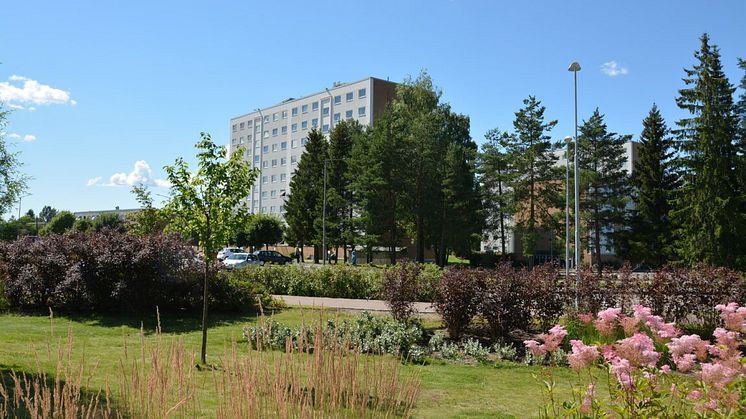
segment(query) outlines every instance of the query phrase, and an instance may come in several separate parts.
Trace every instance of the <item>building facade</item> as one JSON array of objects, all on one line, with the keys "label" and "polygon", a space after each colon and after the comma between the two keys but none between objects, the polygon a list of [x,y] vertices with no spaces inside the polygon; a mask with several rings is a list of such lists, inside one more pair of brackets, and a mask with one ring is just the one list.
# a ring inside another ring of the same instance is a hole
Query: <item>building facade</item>
[{"label": "building facade", "polygon": [[289,183],[305,147],[309,131],[315,127],[327,136],[337,122],[354,119],[363,125],[371,125],[395,96],[396,83],[370,77],[359,81],[348,83],[336,83],[331,87],[319,92],[296,99],[289,98],[276,105],[268,107],[230,119],[229,128],[230,132],[229,155],[243,148],[243,158],[251,163],[252,167],[260,170],[260,175],[250,193],[247,206],[251,213],[269,213],[283,217],[285,201],[289,193]]}]

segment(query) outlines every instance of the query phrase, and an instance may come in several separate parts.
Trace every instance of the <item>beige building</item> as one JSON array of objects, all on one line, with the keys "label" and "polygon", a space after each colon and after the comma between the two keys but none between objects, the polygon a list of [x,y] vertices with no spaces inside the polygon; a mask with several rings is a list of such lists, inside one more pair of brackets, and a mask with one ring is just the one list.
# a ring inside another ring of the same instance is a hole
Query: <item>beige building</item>
[{"label": "beige building", "polygon": [[260,169],[261,173],[251,192],[247,205],[252,213],[285,214],[284,204],[289,191],[289,182],[306,145],[308,133],[314,127],[327,135],[335,124],[343,120],[356,120],[363,125],[371,125],[395,95],[396,83],[370,77],[359,81],[348,83],[338,83],[319,92],[299,98],[289,98],[276,105],[260,109],[231,119],[229,127],[230,135],[229,154],[233,153],[241,146],[244,150],[244,159],[252,163],[252,167]]}]

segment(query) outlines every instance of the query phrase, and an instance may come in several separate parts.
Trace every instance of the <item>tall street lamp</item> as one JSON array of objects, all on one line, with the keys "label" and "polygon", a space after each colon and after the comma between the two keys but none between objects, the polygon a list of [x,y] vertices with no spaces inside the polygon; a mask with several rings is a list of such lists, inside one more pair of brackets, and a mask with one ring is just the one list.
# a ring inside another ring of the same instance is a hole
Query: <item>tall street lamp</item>
[{"label": "tall street lamp", "polygon": [[[29,194],[25,195],[19,196],[18,213],[19,227],[17,239],[20,239],[21,235],[21,228],[20,221],[21,215],[22,199],[26,197],[32,196],[32,194]],[[38,227],[37,229],[37,236],[38,234]]]},{"label": "tall street lamp", "polygon": [[578,284],[579,286],[578,270],[581,264],[580,261],[581,253],[580,255],[581,243],[580,239],[579,202],[579,191],[580,187],[579,180],[578,157],[578,143],[577,102],[577,72],[581,70],[581,66],[578,62],[574,62],[569,66],[568,71],[573,72],[574,82],[574,112],[575,134],[574,161],[574,169],[575,215],[575,258],[576,282],[575,286],[576,290],[575,302],[576,310],[578,307]]},{"label": "tall street lamp", "polygon": [[569,187],[570,189],[569,180],[569,159],[570,145],[572,142],[572,137],[568,136],[565,137],[566,147],[565,153],[566,167],[566,202],[565,211],[566,215],[565,254],[565,278],[569,278],[570,260],[570,225],[569,204],[570,194]]}]

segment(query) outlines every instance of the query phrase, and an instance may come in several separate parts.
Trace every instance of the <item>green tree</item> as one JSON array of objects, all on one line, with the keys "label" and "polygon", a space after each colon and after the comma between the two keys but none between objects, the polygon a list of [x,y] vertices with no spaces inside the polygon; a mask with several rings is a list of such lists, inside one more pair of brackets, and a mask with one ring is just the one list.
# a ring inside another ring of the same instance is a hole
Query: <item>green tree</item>
[{"label": "green tree", "polygon": [[127,216],[126,225],[127,229],[130,233],[141,236],[152,235],[162,233],[166,228],[168,222],[163,210],[154,207],[152,194],[145,185],[133,186],[132,192],[140,205],[140,210]]},{"label": "green tree", "polygon": [[39,215],[40,219],[43,220],[44,223],[48,223],[53,218],[57,215],[58,211],[50,206],[44,206],[40,212]]},{"label": "green tree", "polygon": [[90,220],[81,218],[82,219],[76,219],[73,225],[72,230],[76,232],[85,233],[93,230],[93,224]]},{"label": "green tree", "polygon": [[397,133],[390,105],[366,133],[364,140],[355,142],[349,164],[349,175],[355,211],[358,216],[356,228],[364,232],[361,239],[368,250],[368,258],[373,245],[380,244],[388,248],[389,259],[392,264],[396,263],[396,249],[404,235],[404,220],[406,213],[404,202],[404,194],[407,158],[401,151],[405,148],[404,140]]},{"label": "green tree", "polygon": [[[289,184],[290,194],[285,205],[285,219],[288,226],[288,234],[297,241],[297,245],[302,247],[308,244],[318,246],[321,241],[321,213],[323,194],[323,172],[324,160],[327,155],[327,143],[322,133],[316,129],[312,129],[309,133],[307,143]],[[315,251],[314,257],[316,263],[318,260],[319,252]]]},{"label": "green tree", "polygon": [[67,211],[61,211],[51,219],[45,226],[41,231],[42,235],[57,234],[62,234],[71,229],[75,222],[76,218],[71,212]]},{"label": "green tree", "polygon": [[603,115],[596,109],[590,118],[581,125],[578,146],[578,156],[581,185],[580,209],[587,236],[585,241],[592,256],[591,264],[597,266],[600,274],[603,267],[602,252],[604,247],[610,251],[614,245],[619,233],[626,224],[627,211],[626,206],[629,201],[630,189],[629,173],[623,168],[626,161],[624,145],[631,139],[630,135],[620,135],[608,131]]},{"label": "green tree", "polygon": [[487,142],[482,145],[482,151],[479,156],[480,160],[479,170],[484,200],[485,220],[485,226],[489,231],[498,231],[501,244],[501,254],[506,255],[507,236],[512,228],[510,222],[515,212],[515,204],[513,190],[509,187],[514,181],[518,174],[515,169],[515,165],[511,160],[512,155],[506,150],[507,138],[510,134],[493,128],[485,136]]},{"label": "green tree", "polygon": [[536,249],[537,242],[542,233],[550,232],[555,236],[558,228],[552,213],[558,202],[558,189],[554,185],[559,179],[559,173],[555,167],[557,158],[552,151],[550,132],[558,124],[556,120],[545,122],[545,107],[532,95],[523,101],[524,107],[515,113],[514,134],[503,137],[512,166],[519,176],[515,176],[510,184],[520,215],[514,218],[514,228],[521,236],[523,244],[523,252],[531,266]]},{"label": "green tree", "polygon": [[628,241],[628,255],[630,260],[647,264],[655,267],[665,264],[672,256],[672,228],[669,216],[671,198],[676,186],[676,180],[672,172],[671,164],[673,140],[669,137],[669,131],[657,106],[654,104],[648,115],[644,120],[638,151],[638,158],[633,171],[632,181],[635,189],[633,193],[635,204]]},{"label": "green tree", "polygon": [[246,241],[248,245],[257,247],[273,245],[282,241],[284,228],[282,221],[273,215],[265,214],[257,214],[249,218],[245,231]]},{"label": "green tree", "polygon": [[363,135],[363,127],[356,121],[342,121],[336,124],[330,134],[327,167],[327,206],[326,211],[327,233],[327,241],[333,245],[339,245],[343,247],[344,260],[346,263],[347,255],[346,249],[348,244],[354,245],[355,234],[353,219],[352,190],[350,186],[349,167],[349,161],[354,143]]},{"label": "green tree", "polygon": [[202,330],[201,363],[206,364],[208,300],[208,282],[210,266],[214,263],[217,250],[230,240],[234,231],[246,216],[246,211],[244,202],[257,176],[257,171],[251,169],[249,164],[242,159],[243,149],[231,154],[230,158],[226,159],[226,148],[214,143],[209,134],[203,133],[197,145],[197,170],[193,173],[186,162],[181,158],[177,159],[173,165],[165,167],[171,187],[170,196],[165,206],[165,211],[170,222],[167,229],[181,233],[185,237],[195,237],[202,252],[204,264]]},{"label": "green tree", "polygon": [[94,219],[92,224],[95,231],[99,232],[105,229],[122,230],[124,229],[124,221],[116,214],[111,213],[107,214],[103,214],[99,216]]},{"label": "green tree", "polygon": [[676,121],[679,128],[675,131],[678,154],[675,164],[683,185],[676,192],[675,207],[672,213],[678,238],[676,248],[682,260],[691,265],[699,263],[731,267],[744,264],[744,236],[746,232],[743,209],[743,196],[739,189],[739,174],[737,134],[738,130],[738,120],[733,98],[734,89],[723,72],[719,48],[710,44],[709,36],[705,33],[700,39],[700,48],[695,54],[696,64],[690,69],[686,69],[685,88],[681,89],[676,100],[678,106],[689,113],[689,117]]},{"label": "green tree", "polygon": [[6,213],[11,206],[19,199],[26,190],[28,177],[21,173],[22,164],[19,159],[19,154],[9,151],[6,142],[5,136],[6,134],[5,129],[9,112],[4,110],[0,102],[0,214]]}]

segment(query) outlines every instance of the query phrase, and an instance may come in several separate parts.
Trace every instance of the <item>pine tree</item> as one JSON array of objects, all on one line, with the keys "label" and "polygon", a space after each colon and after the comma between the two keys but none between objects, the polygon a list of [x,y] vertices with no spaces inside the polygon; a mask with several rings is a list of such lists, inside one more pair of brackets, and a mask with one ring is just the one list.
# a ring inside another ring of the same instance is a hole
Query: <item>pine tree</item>
[{"label": "pine tree", "polygon": [[557,158],[552,151],[550,132],[558,122],[556,120],[545,122],[545,107],[532,95],[523,101],[524,107],[517,112],[514,124],[515,134],[506,138],[507,151],[518,175],[511,184],[516,202],[520,204],[517,210],[520,215],[515,218],[515,229],[521,236],[523,243],[523,253],[528,258],[529,264],[533,264],[533,258],[540,235],[548,231],[553,233],[558,230],[552,214],[557,202],[557,189],[551,185],[559,178],[555,165]]},{"label": "pine tree", "polygon": [[686,69],[685,88],[680,90],[676,102],[680,108],[690,113],[690,117],[676,121],[679,128],[675,131],[679,155],[676,164],[682,184],[676,195],[675,209],[672,214],[676,224],[679,239],[676,245],[677,250],[682,259],[689,264],[703,263],[720,266],[736,266],[743,249],[745,228],[744,215],[742,211],[743,197],[739,190],[737,133],[738,123],[733,97],[734,89],[723,72],[718,46],[710,45],[708,34],[703,34],[700,49],[694,54],[697,62],[691,69]]},{"label": "pine tree", "polygon": [[482,145],[482,151],[479,157],[479,170],[484,200],[485,222],[487,230],[498,232],[501,244],[501,254],[506,255],[507,236],[512,228],[510,222],[515,212],[515,203],[512,189],[508,187],[514,180],[517,174],[505,147],[508,134],[497,129],[491,129],[485,136],[487,142]]},{"label": "pine tree", "polygon": [[648,115],[644,120],[638,151],[638,159],[633,171],[632,181],[635,189],[634,194],[635,208],[629,235],[629,257],[632,261],[644,263],[656,267],[662,265],[671,258],[672,230],[669,214],[672,194],[676,187],[675,178],[671,172],[672,140],[668,135],[669,131],[657,105],[653,105]]},{"label": "pine tree", "polygon": [[[320,224],[321,216],[320,210],[322,205],[323,193],[323,168],[327,153],[327,142],[322,133],[316,129],[312,129],[308,135],[308,140],[290,182],[290,194],[285,205],[285,220],[288,225],[288,233],[290,237],[294,238],[301,247],[310,244],[318,246],[321,242],[321,235],[317,228]],[[313,253],[315,262],[318,262],[319,251]]]},{"label": "pine tree", "polygon": [[604,117],[597,108],[592,115],[580,128],[580,134],[578,142],[578,156],[581,185],[580,209],[587,236],[585,241],[592,255],[591,265],[597,265],[599,274],[603,267],[602,252],[604,247],[610,251],[626,221],[626,208],[630,193],[629,175],[624,168],[626,160],[624,144],[630,140],[630,136],[609,132],[603,119]]}]

